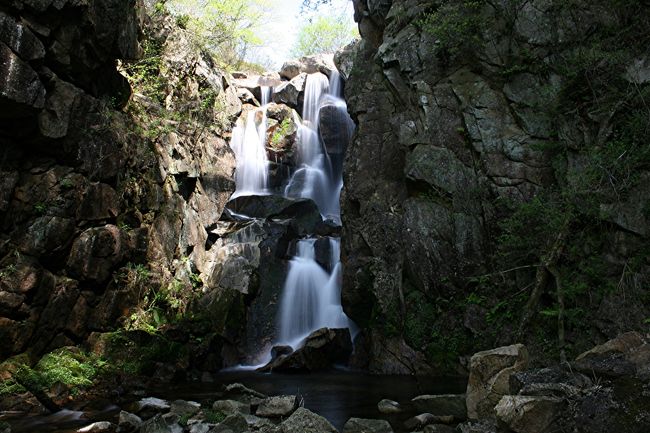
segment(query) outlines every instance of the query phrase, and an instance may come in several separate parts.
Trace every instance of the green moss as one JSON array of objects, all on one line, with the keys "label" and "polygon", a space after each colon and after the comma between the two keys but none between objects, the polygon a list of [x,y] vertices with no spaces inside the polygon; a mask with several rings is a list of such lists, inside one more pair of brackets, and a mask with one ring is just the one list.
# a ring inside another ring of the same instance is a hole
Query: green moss
[{"label": "green moss", "polygon": [[204,418],[207,423],[217,424],[223,421],[227,416],[227,415],[220,411],[217,411],[209,409],[203,409]]},{"label": "green moss", "polygon": [[423,31],[434,36],[440,49],[452,55],[458,54],[463,49],[481,44],[481,33],[482,25],[479,12],[485,2],[482,0],[442,0],[436,5],[434,10],[427,13],[417,22]]}]

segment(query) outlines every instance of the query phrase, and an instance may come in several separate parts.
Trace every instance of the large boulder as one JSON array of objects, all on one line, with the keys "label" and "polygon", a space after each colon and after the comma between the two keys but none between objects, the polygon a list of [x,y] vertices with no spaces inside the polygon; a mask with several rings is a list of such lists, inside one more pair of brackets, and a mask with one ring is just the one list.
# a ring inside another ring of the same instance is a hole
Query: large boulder
[{"label": "large boulder", "polygon": [[301,407],[294,412],[290,417],[280,424],[281,433],[338,433],[335,427],[324,418],[306,409]]},{"label": "large boulder", "polygon": [[565,396],[576,394],[580,390],[592,386],[592,382],[586,375],[557,367],[546,368],[526,371],[516,373],[510,376],[510,390],[513,394],[530,395]]},{"label": "large boulder", "polygon": [[310,199],[296,199],[288,198],[277,195],[253,196],[240,196],[233,199],[227,204],[228,209],[236,213],[255,218],[285,220],[289,220],[289,224],[300,234],[309,234],[314,233],[316,226],[322,222],[322,218],[319,210],[316,204]]},{"label": "large boulder", "polygon": [[522,396],[504,395],[495,408],[497,420],[504,425],[511,431],[517,433],[549,433],[558,431],[558,421],[565,406],[564,399],[554,397]]},{"label": "large boulder", "polygon": [[350,418],[345,424],[343,428],[343,433],[393,433],[393,430],[390,424],[386,420],[354,418]]},{"label": "large boulder", "polygon": [[449,415],[454,417],[454,419],[461,421],[467,418],[466,395],[464,394],[448,394],[444,395],[421,395],[411,400],[417,411],[430,413],[434,415],[442,416]]},{"label": "large boulder", "polygon": [[329,77],[333,71],[336,71],[336,66],[334,62],[334,55],[330,54],[316,54],[318,55],[307,56],[297,59],[290,60],[284,63],[280,71],[280,76],[288,80],[291,80],[303,73],[309,74],[321,72]]},{"label": "large boulder", "polygon": [[293,78],[289,81],[275,87],[272,99],[274,103],[284,104],[292,108],[300,110],[301,108],[302,99],[301,95],[304,91],[307,74],[301,73]]},{"label": "large boulder", "polygon": [[288,416],[297,409],[299,402],[298,396],[292,395],[288,395],[286,396],[277,396],[269,397],[261,401],[258,406],[255,415],[270,418],[283,418]]},{"label": "large boulder", "polygon": [[346,363],[352,351],[352,344],[349,331],[348,329],[333,329],[323,328],[315,331],[306,338],[304,346],[289,354],[280,356],[265,366],[260,371],[292,372],[325,370],[330,368],[336,363]]},{"label": "large boulder", "polygon": [[2,108],[2,114],[0,117],[13,117],[27,114],[30,110],[43,108],[45,100],[45,89],[41,81],[36,73],[27,63],[22,60],[4,43],[0,42],[0,59],[4,59],[0,64],[0,81],[4,84],[0,89],[0,108]]},{"label": "large boulder", "polygon": [[528,351],[522,343],[481,352],[474,354],[470,361],[470,372],[466,395],[467,412],[470,419],[489,418],[494,416],[494,408],[503,395],[512,394],[510,387],[510,378],[512,374],[526,369],[528,364]]},{"label": "large boulder", "polygon": [[579,355],[573,363],[575,369],[586,374],[593,374],[610,377],[631,376],[635,375],[643,379],[650,379],[650,345],[647,339],[638,332],[628,332],[590,350]]}]

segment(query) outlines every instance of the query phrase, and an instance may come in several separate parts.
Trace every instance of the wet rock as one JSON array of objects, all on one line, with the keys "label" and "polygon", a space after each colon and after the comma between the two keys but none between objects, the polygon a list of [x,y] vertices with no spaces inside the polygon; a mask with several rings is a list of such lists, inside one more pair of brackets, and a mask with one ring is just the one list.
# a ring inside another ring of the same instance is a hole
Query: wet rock
[{"label": "wet rock", "polygon": [[271,355],[272,361],[280,356],[287,355],[291,354],[293,352],[293,348],[290,346],[274,346],[271,350]]},{"label": "wet rock", "polygon": [[338,433],[336,429],[325,418],[314,413],[302,407],[296,410],[290,417],[280,424],[281,433]]},{"label": "wet rock", "polygon": [[416,410],[429,413],[440,416],[449,415],[453,416],[455,419],[461,421],[467,419],[466,396],[467,395],[463,394],[456,395],[449,394],[445,395],[423,395],[413,398],[412,402]]},{"label": "wet rock", "polygon": [[122,259],[126,252],[126,243],[121,231],[119,228],[113,225],[107,225],[102,227],[92,228],[85,231],[74,241],[70,255],[68,259],[67,267],[72,275],[82,280],[88,280],[98,282],[104,282],[110,275],[113,269]]},{"label": "wet rock", "polygon": [[611,377],[634,376],[644,379],[650,378],[650,344],[639,332],[627,332],[578,356],[573,364],[575,369],[586,374],[593,374]]},{"label": "wet rock", "polygon": [[292,372],[307,371],[316,371],[329,369],[336,363],[346,363],[352,351],[352,344],[348,329],[333,329],[323,328],[313,332],[307,337],[303,346],[288,355],[281,356],[260,369],[260,371]]},{"label": "wet rock", "polygon": [[136,415],[126,411],[122,410],[119,414],[118,423],[118,431],[121,433],[131,433],[137,431],[142,423],[142,419]]},{"label": "wet rock", "polygon": [[0,11],[0,41],[6,45],[23,60],[29,62],[35,60],[42,59],[45,54],[45,50],[43,44],[25,24],[18,21],[12,17]]},{"label": "wet rock", "polygon": [[350,418],[345,424],[343,428],[343,433],[393,433],[393,430],[390,424],[385,420],[372,419]]},{"label": "wet rock", "polygon": [[162,417],[162,415],[158,414],[143,422],[140,427],[139,433],[175,433],[172,429]]},{"label": "wet rock", "polygon": [[564,407],[564,401],[559,398],[547,397],[517,396],[508,395],[503,396],[495,408],[497,420],[508,427],[512,431],[518,433],[548,433],[557,431],[558,427],[557,422],[560,414]]},{"label": "wet rock", "polygon": [[353,124],[350,118],[345,105],[332,102],[321,105],[320,112],[318,130],[320,137],[327,152],[331,155],[343,155],[351,139],[354,128]]},{"label": "wet rock", "polygon": [[219,400],[214,402],[212,406],[213,410],[221,412],[225,414],[231,414],[235,413],[250,414],[250,405],[236,400]]},{"label": "wet rock", "polygon": [[260,402],[254,414],[261,417],[274,418],[287,417],[297,409],[299,402],[299,398],[293,395],[291,396],[275,396],[266,398]]},{"label": "wet rock", "polygon": [[177,415],[181,417],[188,416],[192,416],[196,414],[200,411],[201,407],[199,403],[192,401],[176,400],[171,403],[170,407],[169,412]]},{"label": "wet rock", "polygon": [[300,110],[301,96],[304,91],[307,74],[301,73],[289,81],[275,88],[273,95],[273,102],[280,104],[284,104],[292,108]]},{"label": "wet rock", "polygon": [[528,353],[524,345],[519,344],[494,349],[474,354],[470,361],[470,374],[467,389],[466,398],[468,418],[475,419],[494,416],[493,409],[503,395],[512,394],[510,387],[510,376],[515,373],[526,369],[528,362]]},{"label": "wet rock", "polygon": [[100,422],[96,422],[85,427],[78,429],[77,432],[82,433],[115,433],[117,428],[114,424],[106,421],[102,421]]},{"label": "wet rock", "polygon": [[158,398],[153,397],[149,397],[140,400],[132,405],[132,411],[143,419],[149,419],[155,415],[163,413],[167,413],[171,408],[170,404],[166,401]]},{"label": "wet rock", "polygon": [[398,402],[391,400],[386,399],[382,399],[378,404],[378,409],[380,413],[387,414],[396,414],[402,412],[401,406]]}]

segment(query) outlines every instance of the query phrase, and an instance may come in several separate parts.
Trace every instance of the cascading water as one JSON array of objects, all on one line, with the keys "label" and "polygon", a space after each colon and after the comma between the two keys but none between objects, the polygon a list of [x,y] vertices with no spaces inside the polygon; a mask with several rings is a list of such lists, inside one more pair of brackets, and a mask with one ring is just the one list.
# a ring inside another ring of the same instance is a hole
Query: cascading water
[{"label": "cascading water", "polygon": [[261,90],[262,107],[260,109],[252,110],[247,114],[246,120],[243,124],[239,120],[233,131],[230,146],[235,154],[237,163],[235,176],[236,188],[232,198],[243,195],[261,195],[268,194],[268,160],[265,146],[266,144],[267,125],[266,106],[270,101],[272,93],[272,88],[264,86]]},{"label": "cascading water", "polygon": [[355,326],[343,311],[340,299],[341,277],[340,248],[340,239],[329,238],[330,257],[329,261],[330,273],[323,269],[316,261],[316,239],[304,239],[297,242],[297,254],[292,260],[289,267],[289,272],[284,286],[279,313],[279,329],[278,344],[289,345],[296,349],[305,338],[313,331],[324,327],[331,328],[349,328],[352,334]]},{"label": "cascading water", "polygon": [[[349,119],[346,106],[340,95],[340,75],[336,72],[332,72],[330,80],[322,72],[308,75],[305,86],[305,94],[303,108],[303,121],[298,132],[298,168],[291,178],[285,190],[285,196],[295,198],[310,198],[317,204],[322,215],[340,223],[340,208],[339,201],[342,184],[341,161],[333,161],[322,141],[319,133],[320,113],[323,106],[332,106],[344,112],[343,119]],[[350,128],[351,120],[341,125],[331,125],[331,127]]]}]

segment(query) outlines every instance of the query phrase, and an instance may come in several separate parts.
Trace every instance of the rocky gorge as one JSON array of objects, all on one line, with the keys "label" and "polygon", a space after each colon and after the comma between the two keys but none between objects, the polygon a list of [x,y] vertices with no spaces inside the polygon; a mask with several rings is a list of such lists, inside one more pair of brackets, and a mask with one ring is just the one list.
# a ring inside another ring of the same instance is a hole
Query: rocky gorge
[{"label": "rocky gorge", "polygon": [[[0,153],[0,409],[16,432],[48,427],[45,414],[69,407],[84,414],[69,425],[80,431],[209,432],[553,432],[648,431],[650,353],[648,279],[648,98],[647,5],[626,1],[609,10],[606,2],[419,0],[353,1],[361,38],[335,54],[289,60],[277,73],[225,72],[174,15],[150,1],[14,1],[0,6]],[[258,369],[274,374],[328,371],[334,364],[377,375],[458,375],[468,382],[465,392],[439,393],[417,385],[408,395],[373,397],[372,410],[346,413],[345,419],[322,418],[307,396],[264,394],[236,383],[217,386],[204,399],[150,398],[159,383],[215,383],[224,368]],[[107,398],[118,408],[89,417],[94,403]],[[20,425],[15,414],[29,414],[42,424]],[[308,314],[283,315],[301,304]]]}]

